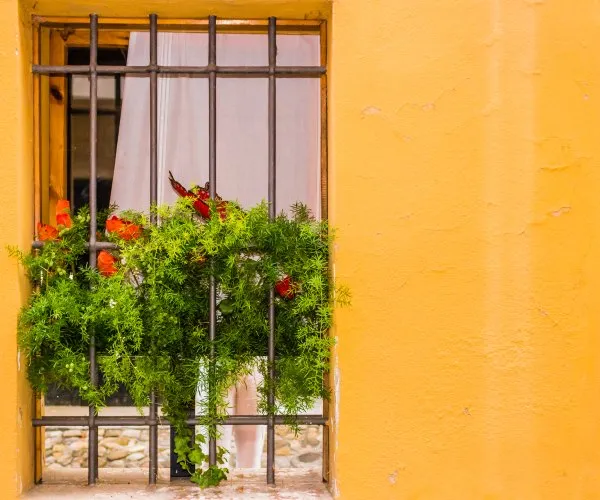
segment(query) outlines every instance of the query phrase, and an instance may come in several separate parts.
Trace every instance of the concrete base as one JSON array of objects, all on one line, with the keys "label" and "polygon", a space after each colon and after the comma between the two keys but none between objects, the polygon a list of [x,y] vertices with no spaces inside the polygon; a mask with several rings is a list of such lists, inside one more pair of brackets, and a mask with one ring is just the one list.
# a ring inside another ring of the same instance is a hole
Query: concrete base
[{"label": "concrete base", "polygon": [[332,499],[318,472],[293,469],[277,470],[276,475],[276,486],[267,486],[266,481],[266,473],[264,469],[237,471],[232,472],[228,481],[216,488],[202,489],[186,480],[169,481],[169,469],[159,469],[159,483],[155,486],[147,486],[147,469],[101,469],[99,483],[91,487],[87,486],[87,469],[70,469],[67,475],[63,469],[58,477],[53,477],[52,471],[46,471],[44,484],[39,485],[21,497],[25,499],[64,500],[95,499],[125,500],[150,498],[158,500],[175,500],[211,498],[228,499],[294,499],[298,500],[311,499]]}]

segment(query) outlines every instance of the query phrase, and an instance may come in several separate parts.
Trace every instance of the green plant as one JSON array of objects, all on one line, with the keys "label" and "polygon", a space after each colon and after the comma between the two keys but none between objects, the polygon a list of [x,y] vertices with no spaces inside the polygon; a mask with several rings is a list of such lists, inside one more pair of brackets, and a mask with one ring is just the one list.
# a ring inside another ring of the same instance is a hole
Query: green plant
[{"label": "green plant", "polygon": [[[107,238],[118,245],[112,256],[103,251],[98,271],[86,265],[90,215],[87,209],[80,210],[68,227],[62,226],[41,248],[25,254],[12,249],[26,269],[35,289],[29,302],[20,315],[18,328],[19,344],[27,356],[29,378],[34,388],[43,393],[51,383],[77,390],[88,403],[99,408],[123,383],[138,408],[148,404],[151,390],[162,400],[163,411],[177,430],[176,451],[183,468],[189,463],[197,464],[192,480],[202,486],[216,485],[227,476],[223,458],[224,450],[219,450],[219,466],[202,468],[206,458],[200,447],[206,437],[198,435],[193,443],[185,420],[194,403],[198,383],[212,389],[201,403],[204,424],[212,429],[226,413],[225,395],[234,382],[257,366],[267,379],[268,293],[285,275],[290,292],[276,297],[276,405],[268,408],[266,383],[261,388],[260,410],[290,416],[310,408],[317,397],[329,397],[321,379],[328,366],[332,338],[327,334],[331,324],[333,301],[347,302],[347,293],[342,287],[335,290],[328,269],[328,255],[331,238],[327,222],[313,220],[305,206],[294,205],[291,218],[282,214],[270,221],[265,203],[245,211],[229,203],[225,217],[216,214],[204,221],[196,217],[192,200],[181,198],[174,206],[153,208],[159,223],[152,226],[146,213],[127,212],[107,220],[108,213],[98,214],[99,230],[108,229]],[[218,281],[218,310],[214,365],[202,371],[199,366],[207,366],[211,346],[208,335],[209,291],[211,275]],[[100,383],[94,387],[89,376],[88,345],[92,331],[96,341]]]}]

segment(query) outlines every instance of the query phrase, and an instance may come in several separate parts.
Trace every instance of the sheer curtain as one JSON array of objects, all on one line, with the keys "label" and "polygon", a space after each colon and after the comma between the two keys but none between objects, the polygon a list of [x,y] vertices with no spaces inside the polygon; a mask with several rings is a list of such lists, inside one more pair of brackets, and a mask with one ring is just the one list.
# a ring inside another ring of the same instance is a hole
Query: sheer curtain
[{"label": "sheer curtain", "polygon": [[[268,139],[267,80],[251,78],[240,79],[222,78],[217,80],[217,193],[225,199],[236,200],[244,207],[250,207],[267,198]],[[206,78],[165,76],[158,78],[158,204],[172,204],[177,197],[168,181],[168,170],[185,186],[202,185],[208,180],[208,82]],[[278,79],[277,87],[277,209],[287,211],[294,202],[304,202],[318,218],[320,209],[320,88],[318,79]],[[131,209],[147,212],[149,205],[149,79],[129,75],[125,80],[111,200],[120,210]],[[207,65],[208,39],[207,34],[158,33],[158,61],[159,65],[198,66]],[[266,35],[242,35],[220,34],[217,38],[217,65],[268,65],[268,45]],[[237,465],[241,467],[260,467],[264,433],[264,426],[224,426],[220,445],[229,449],[234,431],[237,453]],[[278,36],[278,65],[319,65],[319,36],[299,35]],[[229,401],[231,413],[247,414],[256,412],[256,385],[261,383],[256,373],[230,390]],[[131,33],[127,65],[147,65],[149,60],[149,33]]]},{"label": "sheer curtain", "polygon": [[[267,114],[267,80],[252,78],[239,79],[219,78],[217,85],[217,191],[223,198],[236,200],[247,208],[267,198],[268,119]],[[158,78],[158,203],[173,203],[176,197],[167,180],[169,169],[186,188],[193,184],[203,185],[208,178],[208,82],[206,78],[185,78],[165,75]],[[319,113],[319,79],[279,79],[277,85],[277,209],[284,210],[297,201],[305,203],[319,216],[319,168],[320,146]],[[149,78],[130,76],[125,79],[124,93],[111,200],[122,209],[148,210],[149,200]],[[208,38],[206,34],[158,33],[158,62],[162,65],[207,65]],[[267,65],[267,37],[262,35],[239,35],[223,34],[217,36],[217,63],[221,65]],[[278,65],[319,65],[319,42],[316,36],[289,35],[278,37]],[[149,57],[149,33],[131,33],[127,65],[146,65]]]}]

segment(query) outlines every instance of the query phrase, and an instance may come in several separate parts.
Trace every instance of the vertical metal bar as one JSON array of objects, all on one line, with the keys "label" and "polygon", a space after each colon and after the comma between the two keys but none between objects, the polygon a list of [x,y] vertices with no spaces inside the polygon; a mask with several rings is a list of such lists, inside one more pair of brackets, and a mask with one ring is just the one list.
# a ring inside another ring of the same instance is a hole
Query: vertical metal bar
[{"label": "vertical metal bar", "polygon": [[[74,187],[73,165],[72,144],[72,124],[73,116],[72,103],[73,75],[67,75],[67,86],[66,93],[67,97],[66,124],[66,144],[67,178],[68,185],[67,192],[68,199],[72,201],[73,205],[75,204]],[[67,56],[67,64],[69,64],[68,55]],[[78,207],[72,206],[73,210],[74,210]]]},{"label": "vertical metal bar", "polygon": [[[209,82],[209,196],[214,200],[216,196],[216,148],[217,144],[216,129],[216,35],[216,16],[209,16],[208,48]],[[209,338],[211,342],[209,366],[210,379],[214,378],[215,366],[215,350],[214,343],[216,336],[216,277],[211,272],[209,298]],[[212,426],[209,430],[209,466],[217,465],[217,457],[216,428]],[[214,404],[216,396],[214,392],[214,384],[209,384],[209,415],[214,418],[216,411]]]},{"label": "vertical metal bar", "polygon": [[121,75],[115,75],[115,103],[114,126],[115,132],[114,136],[115,152],[116,155],[116,148],[118,141],[118,137],[120,125],[121,111],[122,104],[121,89]]},{"label": "vertical metal bar", "polygon": [[[276,17],[270,17],[268,27],[269,76],[268,81],[268,189],[269,219],[274,219],[276,215],[276,78],[275,73],[277,52],[276,41]],[[273,287],[269,293],[269,310],[268,317],[269,327],[268,350],[268,405],[269,409],[267,429],[267,484],[275,484],[274,460],[275,456],[275,441],[274,412],[275,394],[274,388],[275,378],[275,296]]]},{"label": "vertical metal bar", "polygon": [[[157,26],[157,14],[151,14],[150,19],[150,137],[150,198],[151,212],[150,219],[152,224],[156,223],[156,214],[153,207],[157,204],[157,100],[157,47],[158,43]],[[158,443],[157,410],[156,396],[153,389],[150,395],[149,418],[150,416],[149,435],[149,484],[156,484],[158,469]]]},{"label": "vertical metal bar", "polygon": [[[321,219],[327,219],[328,215],[328,136],[327,113],[328,104],[327,103],[327,72],[320,77],[320,172],[320,185],[321,191],[320,195],[321,207]],[[327,25],[326,21],[322,21],[320,28],[320,35],[319,39],[320,47],[320,64],[323,68],[327,66]]]},{"label": "vertical metal bar", "polygon": [[[151,14],[150,17],[150,202],[151,206],[156,204],[157,200],[157,87],[158,79],[157,46],[158,42],[157,27],[157,14]],[[151,212],[151,222],[156,224],[156,214]]]},{"label": "vertical metal bar", "polygon": [[[96,242],[97,220],[97,85],[98,81],[97,64],[98,40],[98,18],[97,14],[90,14],[90,166],[89,189],[90,226],[89,245],[89,265],[93,270],[96,266]],[[88,484],[95,484],[98,477],[98,429],[95,419],[95,408],[90,405],[88,425],[89,429],[88,460]],[[91,331],[90,336],[89,352],[90,364],[90,375],[92,387],[98,384],[98,376],[96,360],[95,332]]]}]

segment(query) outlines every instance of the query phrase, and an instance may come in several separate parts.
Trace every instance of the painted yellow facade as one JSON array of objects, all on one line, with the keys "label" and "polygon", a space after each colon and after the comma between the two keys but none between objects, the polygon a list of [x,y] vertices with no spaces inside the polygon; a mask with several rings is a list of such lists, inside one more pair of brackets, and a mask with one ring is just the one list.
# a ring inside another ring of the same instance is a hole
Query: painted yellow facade
[{"label": "painted yellow facade", "polygon": [[[0,0],[0,149],[3,158],[0,173],[0,246],[18,244],[27,249],[32,233],[32,120],[30,62],[30,14],[138,16],[152,12],[171,17],[200,17],[211,13],[225,17],[327,17],[330,21],[330,218],[339,231],[334,260],[336,276],[353,290],[353,307],[338,311],[332,382],[335,394],[332,409],[332,489],[341,499],[600,499],[600,140],[600,5],[594,0],[573,3],[538,0],[335,0],[331,2],[268,0],[96,0]],[[32,401],[17,354],[15,328],[17,312],[28,292],[27,284],[4,249],[0,253],[0,381],[0,498],[10,498],[31,486],[33,474]]]}]

